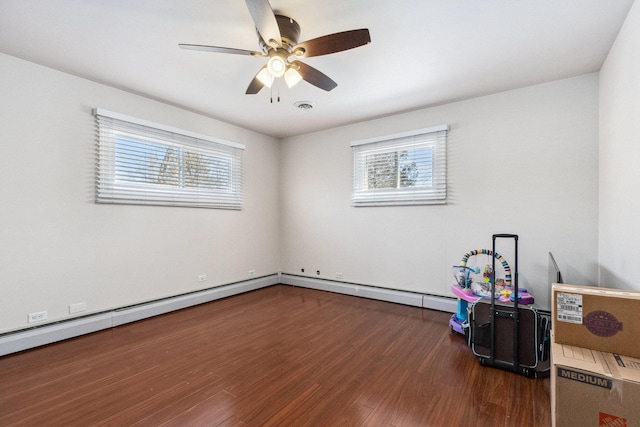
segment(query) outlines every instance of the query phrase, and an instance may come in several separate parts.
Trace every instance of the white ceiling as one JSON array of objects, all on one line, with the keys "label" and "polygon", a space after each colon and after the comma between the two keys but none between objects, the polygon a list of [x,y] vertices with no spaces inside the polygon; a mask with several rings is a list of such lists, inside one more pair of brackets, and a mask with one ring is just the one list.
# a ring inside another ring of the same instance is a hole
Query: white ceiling
[{"label": "white ceiling", "polygon": [[[599,70],[634,0],[269,0],[275,12],[294,18],[301,26],[300,42],[335,32],[368,27],[373,42],[363,47],[303,61],[330,76],[339,86],[329,93],[303,82],[289,90],[283,82],[274,86],[272,104],[268,87],[256,95],[245,95],[245,89],[265,60],[261,58],[178,49],[178,43],[204,44],[259,51],[256,32],[244,0],[0,0],[0,52],[155,99],[278,138],[296,135],[393,114],[587,73]],[[294,101],[313,101],[314,110],[295,109]]]}]

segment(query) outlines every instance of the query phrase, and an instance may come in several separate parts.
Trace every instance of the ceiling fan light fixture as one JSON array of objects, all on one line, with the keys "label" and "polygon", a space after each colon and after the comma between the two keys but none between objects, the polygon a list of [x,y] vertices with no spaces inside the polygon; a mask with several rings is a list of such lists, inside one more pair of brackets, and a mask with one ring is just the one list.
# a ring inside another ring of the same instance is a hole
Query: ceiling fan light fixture
[{"label": "ceiling fan light fixture", "polygon": [[297,84],[302,78],[301,74],[293,67],[291,65],[286,71],[284,75],[284,78],[287,85],[290,88]]},{"label": "ceiling fan light fixture", "polygon": [[299,43],[300,25],[292,18],[275,13],[268,0],[245,0],[254,24],[260,51],[194,44],[179,44],[179,48],[240,55],[247,55],[255,57],[265,58],[267,62],[252,79],[245,92],[248,96],[256,94],[265,86],[271,88],[276,78],[285,76],[286,83],[291,88],[301,80],[328,92],[336,87],[337,83],[320,71],[302,62],[295,60],[290,61],[292,56],[299,58],[315,57],[340,52],[369,44],[371,39],[368,29],[364,28],[339,32],[325,35]]},{"label": "ceiling fan light fixture", "polygon": [[274,77],[281,77],[285,73],[286,69],[286,62],[282,57],[278,56],[272,56],[269,60],[267,64],[267,68],[270,74]]},{"label": "ceiling fan light fixture", "polygon": [[271,88],[272,85],[274,80],[274,76],[271,74],[267,68],[262,68],[256,77],[263,85],[269,88]]}]

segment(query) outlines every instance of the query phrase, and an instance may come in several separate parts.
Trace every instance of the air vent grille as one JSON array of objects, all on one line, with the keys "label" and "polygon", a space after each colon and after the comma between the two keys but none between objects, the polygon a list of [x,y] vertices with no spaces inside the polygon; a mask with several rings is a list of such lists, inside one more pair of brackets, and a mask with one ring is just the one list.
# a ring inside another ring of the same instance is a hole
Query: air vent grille
[{"label": "air vent grille", "polygon": [[299,109],[306,110],[310,110],[314,108],[314,103],[310,101],[298,101],[294,103],[294,106]]}]

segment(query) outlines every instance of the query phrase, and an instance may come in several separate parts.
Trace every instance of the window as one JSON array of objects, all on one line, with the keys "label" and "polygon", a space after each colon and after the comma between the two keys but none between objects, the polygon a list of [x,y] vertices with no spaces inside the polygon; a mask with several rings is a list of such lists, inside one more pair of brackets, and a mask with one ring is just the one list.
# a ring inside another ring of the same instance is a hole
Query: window
[{"label": "window", "polygon": [[352,203],[356,206],[413,205],[418,204],[446,204],[446,139],[448,127],[444,125],[400,134],[352,142],[354,165]]},{"label": "window", "polygon": [[125,116],[100,109],[94,109],[98,131],[96,189],[96,203],[111,203],[198,207],[232,209],[241,209],[243,201],[242,162],[243,145],[218,140],[205,136]]}]

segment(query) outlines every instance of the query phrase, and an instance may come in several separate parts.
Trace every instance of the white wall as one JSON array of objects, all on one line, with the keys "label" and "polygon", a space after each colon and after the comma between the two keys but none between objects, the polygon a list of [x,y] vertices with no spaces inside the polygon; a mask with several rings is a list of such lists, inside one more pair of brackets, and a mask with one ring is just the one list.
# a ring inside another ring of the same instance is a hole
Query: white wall
[{"label": "white wall", "polygon": [[[154,101],[0,54],[0,263],[0,332],[27,327],[27,313],[46,310],[50,321],[69,318],[68,305],[86,301],[86,314],[247,279],[249,269],[255,269],[257,277],[279,271],[278,173],[279,149],[277,140]],[[111,205],[96,205],[93,200],[95,128],[91,110],[94,106],[140,118],[244,144],[245,186],[245,208],[241,211],[184,208]],[[206,274],[209,280],[200,283],[195,279],[198,274]]]},{"label": "white wall", "polygon": [[[548,251],[553,252],[567,281],[584,284],[597,284],[598,172],[598,74],[590,74],[569,79],[426,109],[284,140],[281,152],[281,188],[282,270],[286,273],[334,279],[336,271],[342,273],[344,281],[441,295],[451,295],[451,267],[458,264],[463,254],[471,249],[491,247],[493,233],[514,233],[520,235],[520,285],[532,291],[541,307],[548,308]],[[446,206],[355,208],[350,205],[352,177],[351,141],[441,124],[449,124],[448,153],[449,202]],[[514,267],[510,241],[499,241],[498,249]]]},{"label": "white wall", "polygon": [[[520,234],[520,283],[533,291],[541,307],[548,307],[547,252],[553,251],[568,282],[588,284],[597,283],[598,201],[598,74],[593,74],[403,114],[279,141],[148,99],[0,54],[0,303],[0,332],[28,327],[26,314],[47,309],[50,322],[69,318],[68,304],[87,302],[87,314],[246,279],[251,268],[260,276],[278,272],[333,279],[336,272],[344,273],[343,281],[450,296],[451,269],[469,249],[490,247],[492,233],[504,232]],[[204,209],[94,205],[94,129],[91,109],[97,107],[245,144],[245,208],[242,212]],[[351,208],[351,141],[444,123],[449,124],[449,203],[445,206]],[[513,263],[507,243],[498,249]],[[208,282],[197,283],[197,274],[207,274]],[[615,110],[636,100],[628,96]],[[623,140],[637,136],[629,130]]]},{"label": "white wall", "polygon": [[600,281],[601,286],[640,290],[640,263],[638,250],[640,235],[640,82],[640,5],[636,2],[630,11],[614,45],[611,50],[600,73],[600,196],[599,208],[600,212],[599,237]]}]

